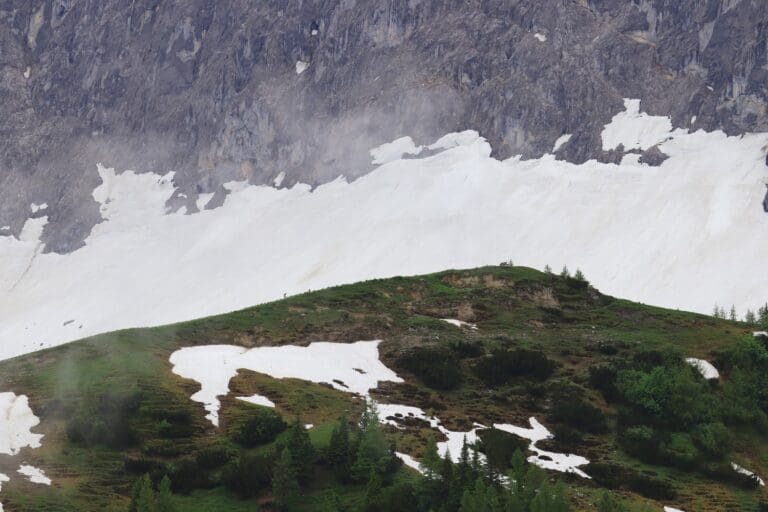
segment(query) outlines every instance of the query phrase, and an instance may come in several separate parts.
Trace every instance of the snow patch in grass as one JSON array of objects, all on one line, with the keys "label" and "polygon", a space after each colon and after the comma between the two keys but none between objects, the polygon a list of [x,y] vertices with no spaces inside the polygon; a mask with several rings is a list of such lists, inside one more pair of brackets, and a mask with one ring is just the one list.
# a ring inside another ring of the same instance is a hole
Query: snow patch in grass
[{"label": "snow patch in grass", "polygon": [[17,471],[21,474],[27,477],[30,482],[50,486],[52,481],[46,476],[42,470],[36,467],[29,465],[21,465]]},{"label": "snow patch in grass", "polygon": [[683,510],[668,506],[665,506],[664,508],[664,512],[684,512]]},{"label": "snow patch in grass", "polygon": [[539,33],[535,33],[534,36],[538,41],[542,42],[546,42],[547,40],[547,39],[546,35]]},{"label": "snow patch in grass", "polygon": [[299,75],[305,71],[309,66],[309,63],[304,61],[300,60],[296,62],[295,67],[295,71],[297,75]]},{"label": "snow patch in grass", "polygon": [[379,361],[378,350],[379,340],[350,343],[314,342],[305,347],[299,346],[258,347],[250,349],[228,345],[213,345],[182,348],[171,354],[170,359],[175,374],[197,381],[202,388],[190,398],[202,404],[208,413],[205,417],[218,427],[219,396],[228,394],[230,381],[241,368],[268,375],[274,378],[295,378],[317,383],[327,383],[341,391],[367,396],[369,390],[378,386],[378,381],[402,382],[401,378]]},{"label": "snow patch in grass", "polygon": [[244,401],[249,403],[266,407],[275,408],[275,403],[270,400],[266,397],[261,395],[255,394],[247,397],[235,397],[239,400]]},{"label": "snow patch in grass", "polygon": [[421,467],[421,464],[415,459],[409,455],[401,452],[395,452],[395,454],[406,466],[411,468],[417,471],[422,474],[425,474]]},{"label": "snow patch in grass", "polygon": [[29,407],[27,395],[17,395],[12,392],[0,393],[0,454],[15,455],[24,447],[37,448],[41,446],[42,434],[31,433],[31,429],[39,424],[40,420]]},{"label": "snow patch in grass", "polygon": [[589,460],[582,456],[552,452],[538,448],[536,445],[539,441],[555,437],[546,428],[533,417],[528,420],[532,428],[517,427],[509,424],[494,424],[494,428],[522,437],[530,441],[529,449],[536,454],[528,458],[528,462],[543,468],[566,473],[573,473],[583,478],[592,478],[578,467],[589,464]]},{"label": "snow patch in grass", "polygon": [[765,486],[764,480],[753,472],[748,470],[745,468],[739,465],[734,462],[731,462],[731,467],[738,473],[752,477],[756,478],[760,486]]},{"label": "snow patch in grass", "polygon": [[34,203],[30,204],[30,208],[33,214],[34,214],[40,211],[47,209],[48,207],[47,203],[38,204]]},{"label": "snow patch in grass", "polygon": [[704,378],[708,380],[715,379],[719,379],[719,373],[717,369],[711,363],[707,361],[702,359],[692,358],[686,358],[685,361],[692,366],[697,369]]},{"label": "snow patch in grass", "polygon": [[477,330],[478,328],[476,324],[463,321],[456,319],[451,319],[445,318],[440,320],[460,328],[467,328],[471,330]]}]

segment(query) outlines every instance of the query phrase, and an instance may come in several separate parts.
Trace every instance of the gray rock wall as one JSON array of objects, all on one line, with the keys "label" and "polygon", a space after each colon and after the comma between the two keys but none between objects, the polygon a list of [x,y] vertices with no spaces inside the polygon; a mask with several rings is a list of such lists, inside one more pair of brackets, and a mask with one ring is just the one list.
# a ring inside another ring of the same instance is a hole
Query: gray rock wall
[{"label": "gray rock wall", "polygon": [[[724,130],[730,133],[768,130],[768,10],[764,0],[174,0],[1,0],[0,5],[0,223],[18,235],[32,203],[49,203],[45,250],[67,252],[78,248],[100,216],[90,193],[99,182],[94,163],[143,171],[176,171],[176,184],[190,199],[175,198],[168,206],[193,211],[197,193],[218,191],[225,181],[245,178],[254,183],[270,183],[281,170],[287,174],[283,187],[299,181],[320,184],[343,174],[353,178],[371,170],[368,148],[406,134],[422,143],[450,131],[473,128],[488,138],[500,158],[516,154],[533,157],[549,151],[563,133],[575,134],[557,155],[578,163],[589,158],[614,160],[621,155],[602,153],[599,135],[603,125],[622,108],[622,97],[641,98],[643,111],[671,116],[675,126]],[[296,74],[296,61],[310,63],[304,72]]]}]

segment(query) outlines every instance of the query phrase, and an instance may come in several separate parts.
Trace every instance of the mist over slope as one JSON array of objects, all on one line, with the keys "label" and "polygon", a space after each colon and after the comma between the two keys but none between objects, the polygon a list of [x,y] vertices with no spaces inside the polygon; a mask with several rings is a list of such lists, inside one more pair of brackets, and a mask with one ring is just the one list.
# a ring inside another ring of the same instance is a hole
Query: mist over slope
[{"label": "mist over slope", "polygon": [[[92,192],[106,221],[96,226],[83,248],[66,255],[42,253],[40,238],[46,224],[46,208],[40,207],[35,219],[27,221],[20,239],[0,238],[0,268],[1,357],[5,358],[90,335],[122,328],[163,324],[229,311],[313,289],[372,278],[423,273],[448,268],[469,267],[509,260],[541,268],[548,263],[557,271],[565,264],[582,269],[594,284],[605,292],[663,306],[709,312],[715,302],[743,309],[763,303],[768,279],[758,272],[768,251],[768,239],[760,235],[768,223],[761,206],[766,168],[763,163],[768,134],[729,136],[723,133],[672,129],[669,119],[642,114],[637,100],[626,100],[624,110],[601,130],[604,148],[627,148],[620,165],[590,161],[576,166],[549,155],[529,160],[492,158],[490,144],[473,131],[447,135],[428,147],[419,147],[406,138],[374,149],[371,154],[380,165],[375,171],[351,183],[341,178],[313,190],[307,184],[280,189],[232,181],[221,207],[192,215],[167,212],[166,200],[178,193],[171,175],[122,173],[100,167],[103,183]],[[640,153],[651,148],[666,157],[656,168],[640,162]]]}]

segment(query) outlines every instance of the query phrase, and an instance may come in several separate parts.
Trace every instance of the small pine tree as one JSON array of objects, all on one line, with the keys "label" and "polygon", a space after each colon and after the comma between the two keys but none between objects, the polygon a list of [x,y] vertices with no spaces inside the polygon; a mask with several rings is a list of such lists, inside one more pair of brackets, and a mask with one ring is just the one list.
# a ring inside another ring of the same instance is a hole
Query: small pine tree
[{"label": "small pine tree", "polygon": [[365,508],[369,510],[375,508],[379,500],[383,486],[382,480],[380,474],[375,470],[371,470],[366,487],[365,502]]},{"label": "small pine tree", "polygon": [[293,458],[288,448],[284,448],[280,458],[275,465],[272,481],[273,494],[281,509],[285,511],[290,511],[294,509],[297,500],[299,496],[299,486],[295,469]]},{"label": "small pine tree", "polygon": [[426,444],[425,453],[420,462],[420,468],[426,477],[432,479],[439,477],[439,473],[441,465],[441,459],[438,453],[437,446],[434,436],[430,436]]},{"label": "small pine tree", "polygon": [[586,279],[583,273],[580,269],[577,269],[574,275],[574,279],[575,279],[578,281],[586,281]]},{"label": "small pine tree", "polygon": [[171,489],[171,482],[167,475],[165,475],[160,482],[158,489],[156,512],[176,512],[176,508],[173,501]]},{"label": "small pine tree", "polygon": [[729,320],[733,321],[737,321],[738,319],[736,309],[734,305],[732,305],[729,312]]},{"label": "small pine tree", "polygon": [[327,459],[337,478],[342,481],[346,481],[349,475],[350,460],[351,454],[351,446],[348,426],[346,417],[342,417],[334,428],[332,432],[327,455]]},{"label": "small pine tree", "polygon": [[375,470],[383,473],[389,468],[392,461],[392,454],[388,443],[378,420],[378,410],[373,400],[368,400],[360,422],[362,431],[360,435],[355,462],[351,469],[352,478],[362,481],[370,476],[371,471]]},{"label": "small pine tree", "polygon": [[761,327],[768,328],[768,303],[764,304],[766,305],[760,307],[758,311],[758,321]]},{"label": "small pine tree", "polygon": [[301,483],[306,484],[310,482],[314,472],[315,450],[308,433],[300,417],[296,417],[288,432],[285,447],[290,451],[297,477]]},{"label": "small pine tree", "polygon": [[567,267],[567,265],[564,265],[564,266],[560,274],[560,275],[562,278],[566,278],[570,277],[570,273]]},{"label": "small pine tree", "polygon": [[155,504],[156,498],[149,475],[146,474],[138,480],[134,486],[131,501],[129,505],[129,512],[156,512]]},{"label": "small pine tree", "polygon": [[717,303],[714,306],[712,316],[717,319],[721,318],[720,317],[720,308]]},{"label": "small pine tree", "polygon": [[544,268],[544,272],[551,275],[552,274],[552,270],[549,264],[546,264]]},{"label": "small pine tree", "polygon": [[757,319],[755,313],[750,309],[748,309],[745,314],[744,321],[748,324],[753,325],[756,323]]}]

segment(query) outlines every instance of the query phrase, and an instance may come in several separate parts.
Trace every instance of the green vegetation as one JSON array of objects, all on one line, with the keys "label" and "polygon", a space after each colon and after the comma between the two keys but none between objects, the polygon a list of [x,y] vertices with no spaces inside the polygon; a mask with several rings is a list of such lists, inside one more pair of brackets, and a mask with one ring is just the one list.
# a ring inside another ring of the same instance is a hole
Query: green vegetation
[{"label": "green vegetation", "polygon": [[[731,460],[760,475],[768,476],[768,340],[750,335],[755,325],[637,304],[599,294],[580,273],[558,275],[510,265],[373,281],[323,290],[224,315],[164,327],[114,332],[0,363],[3,389],[26,395],[42,423],[34,430],[44,434],[43,446],[14,458],[41,467],[54,481],[50,488],[15,478],[4,484],[0,497],[6,510],[123,512],[127,510],[180,511],[328,510],[501,511],[599,510],[610,511],[660,510],[663,503],[691,511],[765,510],[768,497],[754,479],[733,470]],[[250,347],[328,341],[348,342],[381,338],[380,358],[406,380],[402,384],[387,383],[372,393],[379,402],[415,405],[436,416],[452,431],[468,430],[474,422],[490,425],[496,422],[524,425],[534,415],[556,435],[539,447],[586,456],[592,462],[583,468],[594,480],[544,471],[525,463],[527,442],[497,429],[482,430],[478,446],[465,446],[460,464],[450,464],[436,454],[441,435],[416,418],[396,418],[401,429],[373,422],[372,405],[324,385],[242,371],[230,382],[231,394],[221,398],[220,428],[208,424],[201,405],[189,399],[199,386],[173,374],[167,359],[174,350],[189,345],[230,343]],[[722,376],[717,382],[707,382],[683,358],[696,357],[714,362]],[[394,455],[395,448],[424,462],[426,477],[404,467]],[[274,411],[235,399],[258,392],[276,403]],[[439,319],[457,318],[478,324],[478,330],[458,328]]]}]

